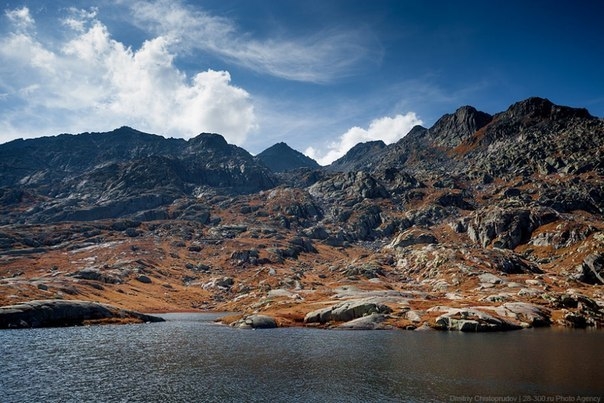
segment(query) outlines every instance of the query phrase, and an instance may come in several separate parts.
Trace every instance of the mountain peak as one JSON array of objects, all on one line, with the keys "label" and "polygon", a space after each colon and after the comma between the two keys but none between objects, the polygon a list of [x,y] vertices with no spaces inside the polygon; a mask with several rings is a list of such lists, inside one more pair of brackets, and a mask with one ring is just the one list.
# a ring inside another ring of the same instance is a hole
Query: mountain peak
[{"label": "mountain peak", "polygon": [[340,171],[344,172],[351,171],[362,170],[373,164],[377,161],[376,156],[380,154],[387,146],[382,140],[376,140],[356,144],[356,145],[349,150],[346,154],[335,161],[327,168],[332,171]]},{"label": "mountain peak", "polygon": [[450,147],[455,147],[478,130],[488,124],[493,119],[490,114],[477,110],[471,106],[462,106],[456,110],[453,114],[444,114],[429,130],[431,135],[439,145]]},{"label": "mountain peak", "polygon": [[299,152],[283,142],[279,142],[268,148],[255,157],[258,159],[274,172],[283,172],[293,170],[299,168],[319,168],[320,166],[316,161]]},{"label": "mountain peak", "polygon": [[531,119],[549,119],[554,120],[576,118],[585,118],[590,119],[594,117],[584,108],[572,108],[572,107],[556,105],[546,98],[535,97],[531,97],[525,100],[512,104],[505,113],[511,118]]},{"label": "mountain peak", "polygon": [[190,145],[196,148],[213,149],[221,150],[225,150],[230,146],[226,140],[222,135],[214,133],[200,133],[200,134],[192,138],[188,141],[189,145]]}]

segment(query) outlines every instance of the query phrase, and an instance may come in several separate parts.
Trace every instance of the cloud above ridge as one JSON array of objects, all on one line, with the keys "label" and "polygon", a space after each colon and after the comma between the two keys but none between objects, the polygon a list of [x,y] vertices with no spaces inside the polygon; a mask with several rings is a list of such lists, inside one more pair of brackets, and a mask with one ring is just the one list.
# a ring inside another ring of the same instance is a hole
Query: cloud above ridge
[{"label": "cloud above ridge", "polygon": [[25,137],[69,131],[107,130],[123,125],[129,125],[138,129],[178,137],[191,137],[203,131],[222,133],[231,143],[243,144],[248,134],[258,127],[251,96],[243,89],[232,85],[229,71],[200,70],[189,77],[174,65],[178,39],[168,35],[158,35],[143,42],[139,49],[134,49],[114,39],[106,26],[98,19],[95,9],[85,10],[69,9],[66,17],[57,26],[61,31],[60,40],[45,40],[38,37],[35,21],[27,7],[4,11],[4,17],[10,24],[9,32],[0,39],[0,142],[16,137]]},{"label": "cloud above ridge", "polygon": [[308,147],[304,153],[308,156],[316,160],[320,165],[328,165],[337,159],[343,156],[353,147],[358,143],[372,141],[382,141],[387,144],[393,143],[399,140],[407,134],[414,126],[423,124],[422,120],[418,118],[414,112],[409,112],[403,115],[399,113],[393,117],[387,116],[372,120],[367,129],[355,126],[339,137],[338,140],[330,143],[320,149],[313,147]]}]

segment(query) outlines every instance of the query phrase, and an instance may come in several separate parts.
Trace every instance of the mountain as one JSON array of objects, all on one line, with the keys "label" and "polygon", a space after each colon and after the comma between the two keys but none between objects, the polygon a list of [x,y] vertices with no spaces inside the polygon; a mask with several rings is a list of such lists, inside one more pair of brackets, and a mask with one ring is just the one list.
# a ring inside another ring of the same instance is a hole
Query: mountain
[{"label": "mountain", "polygon": [[253,313],[273,316],[279,325],[367,328],[436,329],[470,331],[507,330],[539,326],[604,327],[604,121],[581,108],[556,105],[544,98],[525,99],[492,116],[468,105],[442,117],[429,128],[417,126],[396,143],[371,142],[359,144],[328,167],[318,167],[282,142],[255,157],[216,134],[202,134],[187,141],[160,137],[124,127],[108,133],[88,133],[15,141],[0,146],[0,305],[38,299],[72,299],[98,301],[140,311],[211,310],[241,313],[223,320],[244,327]]},{"label": "mountain", "polygon": [[[591,116],[586,109],[558,106],[545,99],[534,97],[512,105],[505,111],[492,116],[468,106],[460,107],[455,113],[445,115],[428,129],[418,126],[396,143],[385,147],[380,144],[375,151],[364,150],[360,153],[355,148],[369,145],[358,145],[341,158],[342,161],[352,161],[351,167],[339,170],[348,171],[362,170],[373,173],[395,168],[405,170],[410,173],[428,178],[437,173],[447,176],[484,177],[509,177],[520,174],[526,175],[577,172],[595,170],[601,173],[603,165],[600,157],[602,142],[602,120]],[[345,165],[338,160],[332,164],[332,170]],[[356,156],[369,153],[369,158]]]},{"label": "mountain", "polygon": [[[89,133],[13,141],[0,146],[0,186],[37,195],[38,202],[34,208],[18,214],[18,220],[29,222],[47,222],[112,218],[135,214],[149,215],[148,211],[167,205],[182,197],[191,197],[206,191],[230,194],[251,193],[275,187],[274,174],[242,148],[228,144],[221,135],[204,133],[187,141],[179,139],[170,139],[137,131],[126,126],[107,133]],[[161,212],[150,216],[164,217]],[[4,219],[13,220],[8,214]]]},{"label": "mountain", "polygon": [[266,165],[272,172],[282,172],[294,170],[300,168],[318,169],[320,166],[316,161],[293,149],[286,144],[287,143],[280,142],[268,148],[256,156],[256,158]]},{"label": "mountain", "polygon": [[327,170],[335,172],[346,172],[362,170],[369,168],[372,164],[376,163],[386,145],[382,140],[360,143],[351,148],[346,154],[333,162],[327,167]]}]

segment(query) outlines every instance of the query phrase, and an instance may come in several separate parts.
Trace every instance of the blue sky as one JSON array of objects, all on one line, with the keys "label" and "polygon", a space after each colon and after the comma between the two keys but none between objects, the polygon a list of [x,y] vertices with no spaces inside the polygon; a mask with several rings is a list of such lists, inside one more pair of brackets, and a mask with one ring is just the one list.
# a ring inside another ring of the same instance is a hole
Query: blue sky
[{"label": "blue sky", "polygon": [[106,131],[124,125],[169,137],[192,137],[202,132],[217,132],[255,154],[281,140],[325,164],[342,155],[357,142],[381,139],[389,144],[403,137],[415,123],[429,127],[441,116],[467,104],[492,114],[506,109],[511,103],[533,96],[545,97],[559,104],[588,108],[592,114],[604,118],[604,23],[604,2],[597,0],[569,1],[461,1],[271,0],[145,1],[130,0],[94,1],[21,1],[1,1],[0,30],[0,142],[67,132]]}]

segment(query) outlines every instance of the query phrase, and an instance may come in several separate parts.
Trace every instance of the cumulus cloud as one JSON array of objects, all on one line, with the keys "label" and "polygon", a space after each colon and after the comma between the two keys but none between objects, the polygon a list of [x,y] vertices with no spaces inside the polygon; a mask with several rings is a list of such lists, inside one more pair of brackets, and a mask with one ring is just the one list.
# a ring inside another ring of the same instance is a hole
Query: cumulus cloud
[{"label": "cumulus cloud", "polygon": [[374,120],[370,123],[368,128],[354,127],[339,137],[337,141],[329,143],[326,147],[319,149],[313,147],[309,147],[305,150],[305,154],[314,159],[321,165],[328,165],[337,159],[343,156],[355,145],[362,142],[375,141],[380,140],[387,144],[393,143],[399,140],[403,137],[415,126],[423,123],[414,112],[409,112],[403,115],[399,114],[393,117],[382,117]]},{"label": "cumulus cloud", "polygon": [[191,137],[203,131],[222,133],[231,143],[242,144],[250,132],[256,129],[257,124],[251,96],[244,90],[233,85],[228,71],[201,70],[190,77],[174,65],[177,37],[160,35],[146,41],[136,50],[112,38],[107,26],[97,19],[96,9],[82,10],[70,9],[67,17],[58,26],[65,30],[62,42],[39,40],[35,33],[35,22],[26,7],[4,13],[14,29],[0,39],[0,136],[0,140],[31,134],[36,135],[53,133],[111,129],[123,125],[129,125],[138,129],[178,137]]},{"label": "cumulus cloud", "polygon": [[263,74],[267,74],[286,79],[305,82],[324,83],[349,74],[364,64],[379,62],[382,51],[370,32],[360,27],[355,30],[345,30],[333,28],[321,30],[310,36],[293,38],[273,36],[267,39],[255,39],[248,33],[242,32],[232,20],[210,14],[198,8],[194,8],[173,0],[158,0],[132,2],[132,9],[135,23],[143,30],[151,29],[155,34],[179,39],[182,47],[189,49],[195,49],[209,52],[228,61]]},{"label": "cumulus cloud", "polygon": [[34,20],[31,16],[28,7],[23,7],[19,9],[10,10],[6,10],[5,15],[14,26],[19,30],[26,30],[32,28],[34,25]]}]

